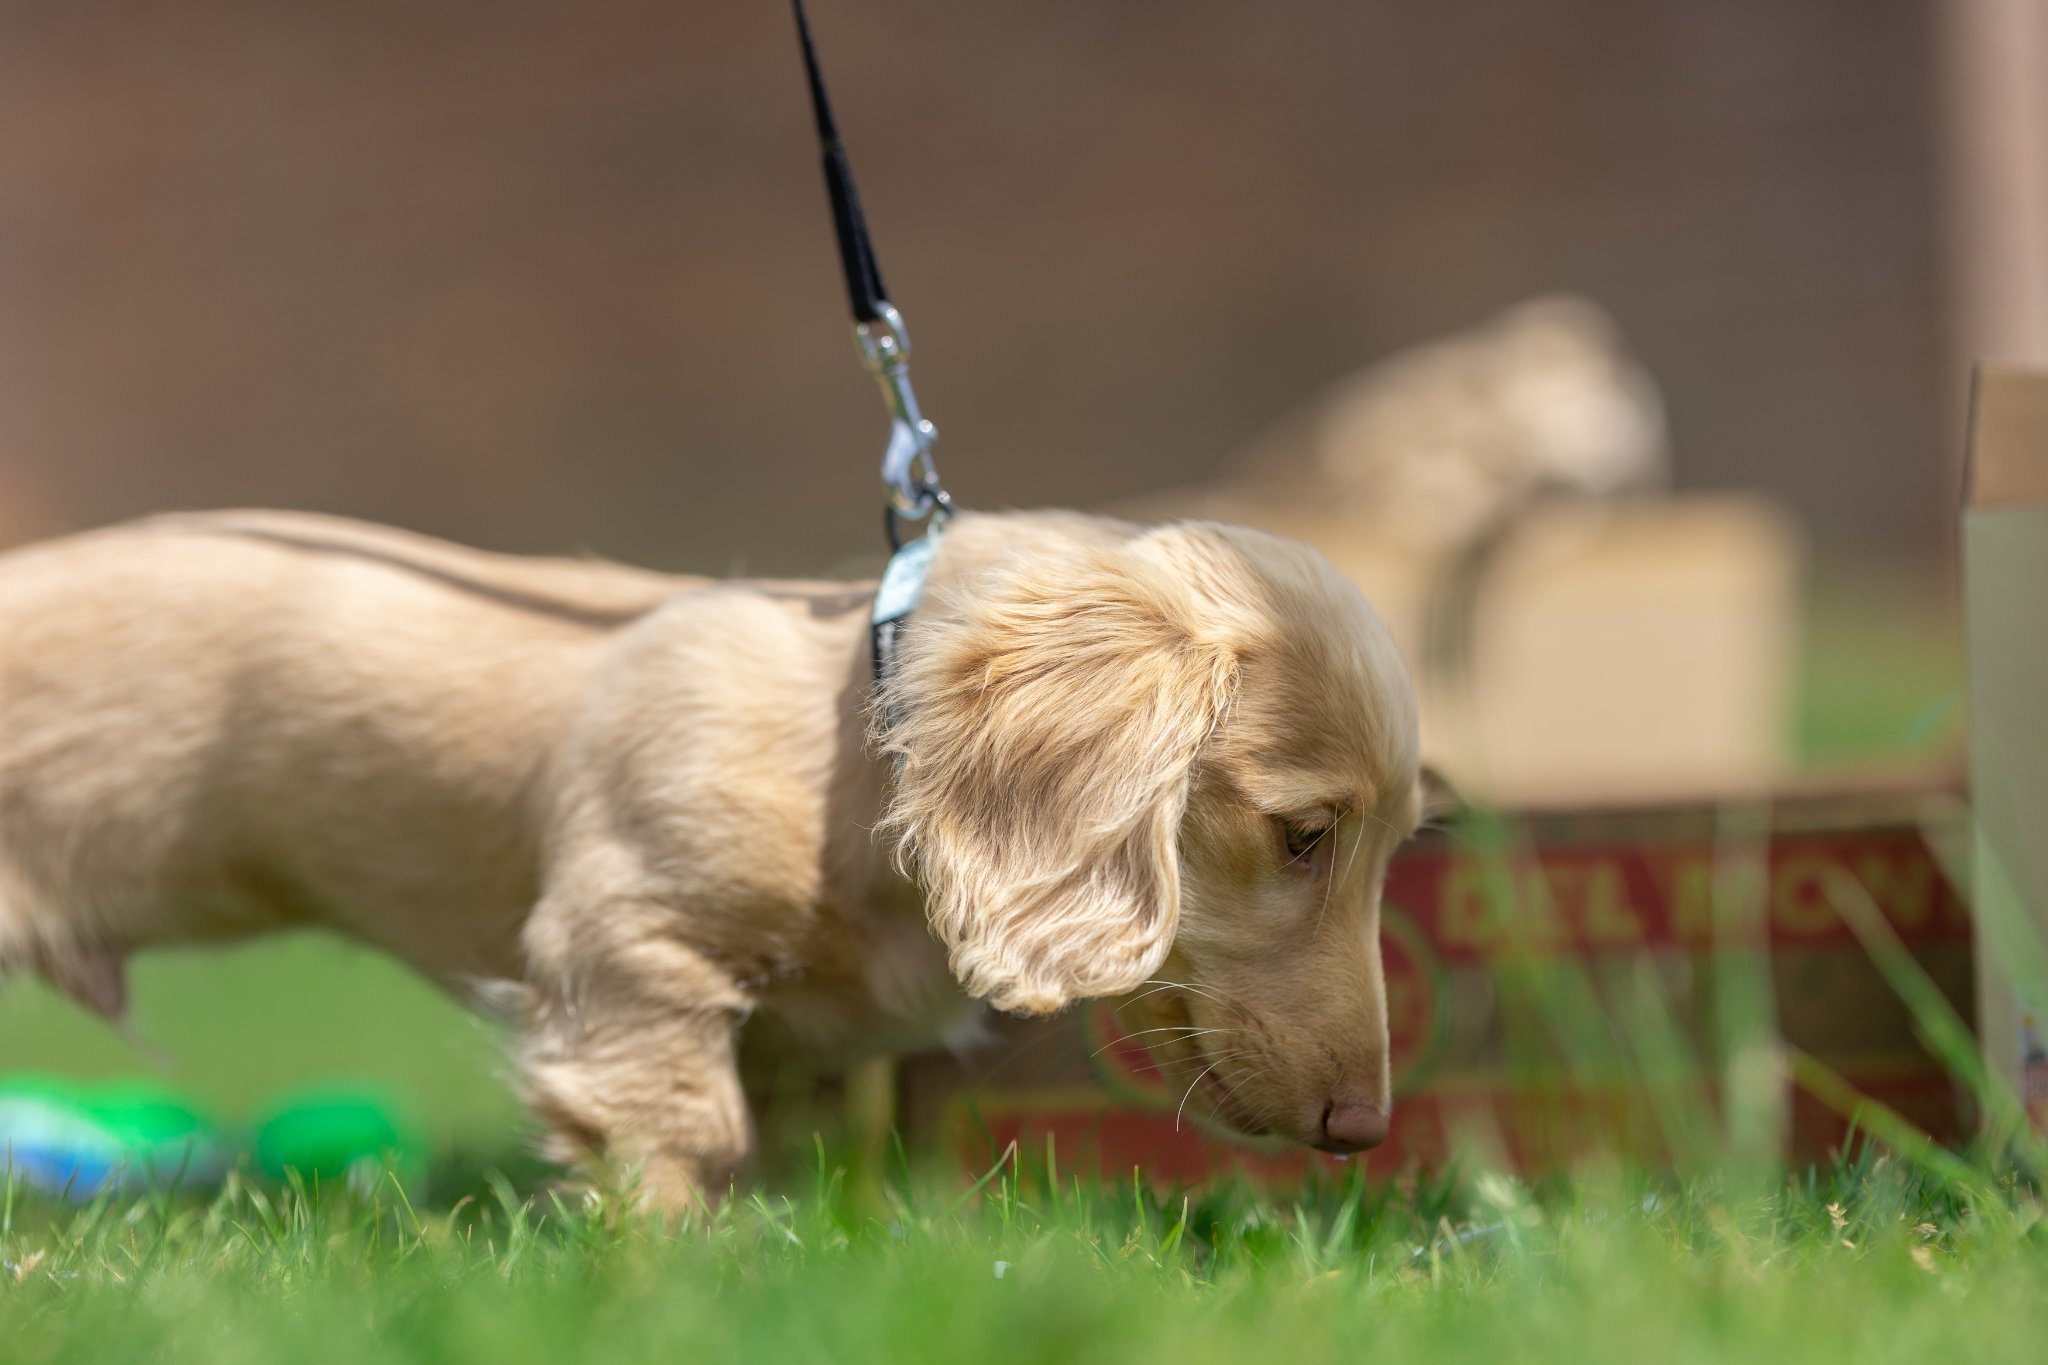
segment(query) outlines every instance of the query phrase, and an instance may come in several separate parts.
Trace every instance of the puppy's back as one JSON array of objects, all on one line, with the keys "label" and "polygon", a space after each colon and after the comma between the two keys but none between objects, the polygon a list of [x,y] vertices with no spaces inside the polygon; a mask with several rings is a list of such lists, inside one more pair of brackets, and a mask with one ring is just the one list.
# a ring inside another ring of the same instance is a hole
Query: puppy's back
[{"label": "puppy's back", "polygon": [[511,559],[343,520],[267,512],[163,517],[26,547],[0,557],[0,962],[47,963],[95,944],[116,952],[166,939],[231,934],[302,919],[328,922],[453,971],[503,952],[466,912],[514,918],[533,877],[531,808],[546,760],[582,685],[616,631],[686,586],[686,581],[601,563]]}]

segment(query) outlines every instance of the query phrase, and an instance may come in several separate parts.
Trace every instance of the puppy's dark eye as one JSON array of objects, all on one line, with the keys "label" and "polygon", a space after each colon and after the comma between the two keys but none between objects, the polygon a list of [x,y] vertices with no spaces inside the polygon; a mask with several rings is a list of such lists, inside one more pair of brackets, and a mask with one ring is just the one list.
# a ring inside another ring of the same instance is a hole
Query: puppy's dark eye
[{"label": "puppy's dark eye", "polygon": [[1329,833],[1329,827],[1325,825],[1285,822],[1282,826],[1283,835],[1286,851],[1290,859],[1298,860],[1307,856]]}]

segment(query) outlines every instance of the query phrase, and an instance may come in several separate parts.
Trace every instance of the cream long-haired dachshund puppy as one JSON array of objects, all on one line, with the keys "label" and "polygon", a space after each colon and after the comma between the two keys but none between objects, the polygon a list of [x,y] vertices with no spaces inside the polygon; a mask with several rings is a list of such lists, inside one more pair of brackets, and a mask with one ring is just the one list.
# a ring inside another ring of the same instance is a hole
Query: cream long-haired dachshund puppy
[{"label": "cream long-haired dachshund puppy", "polygon": [[494,556],[382,528],[301,514],[224,513],[159,518],[32,546],[0,557],[0,969],[29,968],[109,1016],[124,1008],[123,959],[146,947],[320,924],[384,948],[457,993],[502,978],[522,983],[521,1075],[553,1156],[632,1169],[654,1200],[678,1207],[730,1180],[752,1144],[737,1044],[839,1059],[931,1041],[979,1007],[1046,1013],[1079,998],[1130,996],[1156,1053],[1201,1074],[1205,1105],[1224,1124],[1344,1152],[1384,1138],[1390,1095],[1377,899],[1388,857],[1419,820],[1416,715],[1404,666],[1358,592],[1310,549],[1253,531],[1197,522],[1150,529],[1068,514],[963,515],[948,529],[873,734],[867,585],[696,581],[598,563]]}]

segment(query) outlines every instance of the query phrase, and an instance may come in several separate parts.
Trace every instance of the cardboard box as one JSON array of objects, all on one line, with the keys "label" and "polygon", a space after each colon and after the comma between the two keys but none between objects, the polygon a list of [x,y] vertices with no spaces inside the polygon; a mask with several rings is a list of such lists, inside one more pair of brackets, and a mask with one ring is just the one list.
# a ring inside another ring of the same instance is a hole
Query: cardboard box
[{"label": "cardboard box", "polygon": [[[1681,807],[1552,815],[1518,823],[1509,843],[1474,831],[1428,833],[1396,858],[1387,883],[1383,936],[1397,1091],[1391,1138],[1368,1158],[1371,1170],[1440,1165],[1462,1148],[1526,1169],[1544,1169],[1596,1148],[1649,1160],[1742,1153],[1814,1158],[1844,1138],[1848,1118],[1790,1083],[1778,1037],[1943,1141],[1965,1136],[1974,1118],[1837,906],[1860,886],[1919,965],[1965,1016],[1973,991],[1970,918],[1937,853],[1967,834],[1954,795],[1807,798],[1748,808]],[[983,1167],[1012,1139],[1032,1153],[1054,1138],[1063,1170],[1092,1164],[1107,1175],[1194,1179],[1225,1169],[1286,1177],[1329,1158],[1212,1135],[1117,1028],[1113,1009],[1098,1003],[1046,1021],[1005,1021],[992,1043],[963,1059],[937,1054],[908,1059],[901,1074],[904,1127],[922,1142],[947,1146],[967,1168]]]},{"label": "cardboard box", "polygon": [[2023,1099],[2037,1129],[2048,1132],[2048,888],[2048,373],[1990,366],[1980,369],[1973,398],[1967,501],[1962,526],[1971,710],[1972,801],[1976,819],[1974,890],[1979,922],[1979,1033],[1989,1070]]}]

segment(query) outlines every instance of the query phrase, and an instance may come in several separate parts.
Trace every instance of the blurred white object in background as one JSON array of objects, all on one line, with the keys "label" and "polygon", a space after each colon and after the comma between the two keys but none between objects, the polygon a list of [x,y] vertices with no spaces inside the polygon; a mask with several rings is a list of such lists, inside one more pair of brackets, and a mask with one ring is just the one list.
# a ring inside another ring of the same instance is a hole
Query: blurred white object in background
[{"label": "blurred white object in background", "polygon": [[1472,796],[1517,808],[1706,799],[1765,791],[1783,776],[1796,651],[1800,538],[1789,518],[1760,496],[1668,493],[1672,462],[1660,392],[1605,311],[1585,299],[1553,295],[1518,305],[1472,328],[1377,361],[1281,420],[1211,484],[1168,491],[1120,509],[1143,518],[1202,516],[1242,522],[1307,541],[1357,583],[1389,626],[1419,684],[1425,756]]},{"label": "blurred white object in background", "polygon": [[1468,330],[1400,352],[1339,382],[1235,463],[1234,474],[1247,480],[1303,478],[1361,495],[1382,531],[1424,553],[1456,552],[1496,530],[1534,497],[1554,492],[1604,496],[1668,483],[1670,463],[1662,397],[1648,372],[1625,350],[1613,318],[1588,299],[1558,294],[1521,303]]}]

